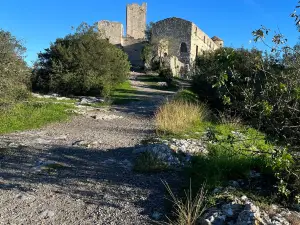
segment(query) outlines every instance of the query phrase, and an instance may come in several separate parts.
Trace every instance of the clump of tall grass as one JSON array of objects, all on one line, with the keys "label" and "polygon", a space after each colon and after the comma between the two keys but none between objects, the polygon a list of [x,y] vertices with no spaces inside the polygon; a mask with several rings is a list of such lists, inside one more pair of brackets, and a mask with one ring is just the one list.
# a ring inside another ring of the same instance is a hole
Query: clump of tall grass
[{"label": "clump of tall grass", "polygon": [[208,115],[208,111],[207,107],[203,104],[197,103],[197,104],[189,102],[184,100],[179,99],[177,100],[173,100],[169,101],[160,107],[157,111],[155,115],[156,127],[158,133],[169,134],[181,134],[185,132],[190,128],[191,128],[195,125],[204,121]]},{"label": "clump of tall grass", "polygon": [[167,183],[163,181],[164,186],[165,186],[170,197],[170,201],[174,204],[174,209],[173,213],[175,217],[175,221],[170,219],[168,224],[173,225],[194,225],[198,224],[200,219],[206,208],[206,205],[205,200],[207,192],[205,190],[203,185],[201,189],[200,189],[196,195],[194,197],[192,193],[191,182],[189,190],[185,191],[185,196],[183,199],[176,197],[170,187]]}]

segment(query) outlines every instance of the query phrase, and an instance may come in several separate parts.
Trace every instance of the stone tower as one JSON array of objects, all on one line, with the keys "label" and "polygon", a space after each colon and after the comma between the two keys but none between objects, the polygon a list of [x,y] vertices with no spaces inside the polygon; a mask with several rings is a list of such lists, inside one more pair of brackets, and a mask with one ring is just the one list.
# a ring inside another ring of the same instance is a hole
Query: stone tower
[{"label": "stone tower", "polygon": [[144,39],[145,37],[146,23],[147,3],[143,3],[140,7],[140,5],[135,3],[133,4],[128,4],[126,10],[126,27],[127,37],[130,37],[136,39]]}]

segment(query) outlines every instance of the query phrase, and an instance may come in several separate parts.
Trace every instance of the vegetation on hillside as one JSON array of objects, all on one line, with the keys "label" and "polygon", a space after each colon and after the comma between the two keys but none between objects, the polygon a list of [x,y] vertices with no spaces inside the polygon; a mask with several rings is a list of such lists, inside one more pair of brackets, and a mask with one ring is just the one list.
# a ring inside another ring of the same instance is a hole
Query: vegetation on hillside
[{"label": "vegetation on hillside", "polygon": [[[166,103],[158,109],[156,116],[156,123],[159,135],[163,138],[179,138],[183,139],[190,138],[200,139],[206,146],[208,153],[206,154],[201,153],[193,155],[191,159],[191,163],[186,165],[185,170],[186,180],[192,180],[192,188],[194,194],[205,185],[205,187],[208,191],[204,200],[208,205],[215,204],[215,200],[218,196],[213,192],[216,188],[225,187],[237,180],[242,180],[245,185],[237,189],[243,193],[251,196],[254,200],[261,201],[267,201],[272,204],[274,202],[288,206],[298,203],[300,192],[300,188],[298,178],[300,174],[297,168],[297,164],[285,145],[279,146],[274,142],[270,141],[265,134],[242,122],[237,116],[224,115],[223,113],[216,113],[212,107],[210,111],[199,102],[199,98],[189,91],[184,90],[178,93],[171,102]],[[253,178],[253,173],[260,173],[259,178]],[[188,198],[186,202],[192,202]],[[195,111],[197,108],[202,110]],[[188,185],[184,188],[189,188]],[[183,218],[176,218],[179,220]]]},{"label": "vegetation on hillside", "polygon": [[33,85],[33,89],[42,92],[53,92],[65,95],[85,95],[89,94],[96,95],[108,96],[115,87],[126,80],[129,75],[130,64],[127,56],[122,50],[111,44],[105,39],[101,39],[96,28],[83,23],[76,30],[75,34],[70,34],[63,38],[59,38],[44,52],[39,54],[39,58],[35,65],[32,79]]},{"label": "vegetation on hillside", "polygon": [[264,55],[259,51],[255,49],[250,50],[242,49],[223,48],[214,52],[210,52],[198,57],[196,62],[197,72],[193,78],[193,89],[199,96],[202,101],[208,102],[213,109],[233,115],[238,115],[254,127],[267,133],[271,137],[278,140],[290,143],[298,144],[300,135],[300,115],[299,108],[300,100],[299,96],[300,84],[300,76],[298,72],[299,65],[298,62],[299,54],[283,55],[282,59],[271,55]]},{"label": "vegetation on hillside", "polygon": [[[206,198],[201,200],[210,205],[214,205],[220,196],[218,190],[231,185],[238,180],[243,182],[243,186],[235,186],[233,194],[250,196],[254,200],[271,204],[275,203],[290,207],[299,207],[300,200],[299,167],[299,160],[294,152],[299,151],[300,141],[300,76],[299,72],[300,64],[300,45],[292,47],[287,45],[287,40],[281,33],[276,33],[272,38],[274,46],[270,47],[270,53],[264,53],[256,49],[244,49],[222,48],[212,52],[207,52],[197,57],[195,64],[195,70],[192,83],[192,90],[197,96],[183,92],[179,93],[172,102],[168,102],[159,109],[156,118],[158,134],[165,138],[197,138],[206,144],[208,154],[200,153],[192,156],[191,164],[186,166],[186,179],[192,181],[193,190],[197,191],[205,184],[208,191]],[[255,41],[264,41],[271,31],[263,27],[253,32]],[[207,103],[211,116],[203,118],[203,112],[193,110],[199,106],[199,101]],[[295,11],[291,16],[295,19],[298,29],[300,17]],[[176,221],[189,222],[176,212]],[[185,200],[175,200],[181,202],[192,202],[184,195]],[[181,112],[192,112],[177,116]],[[184,121],[190,120],[194,122],[185,122],[179,126]],[[175,202],[176,210],[180,209]],[[184,108],[181,102],[185,102]],[[190,214],[193,209],[189,209]],[[198,217],[202,214],[198,213]]]},{"label": "vegetation on hillside", "polygon": [[26,64],[23,59],[23,54],[26,50],[20,41],[9,32],[0,29],[0,81],[0,111],[11,106],[14,103],[25,99],[28,97],[29,93],[28,89],[30,77],[30,73],[28,68]]}]

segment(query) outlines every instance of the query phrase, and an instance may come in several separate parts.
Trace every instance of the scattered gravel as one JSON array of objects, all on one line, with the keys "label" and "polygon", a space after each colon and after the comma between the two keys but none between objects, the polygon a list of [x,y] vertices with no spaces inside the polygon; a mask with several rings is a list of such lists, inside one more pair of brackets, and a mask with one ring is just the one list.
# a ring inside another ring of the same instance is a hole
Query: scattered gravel
[{"label": "scattered gravel", "polygon": [[[150,224],[153,219],[161,219],[164,212],[164,201],[165,188],[160,180],[166,180],[172,186],[178,186],[179,177],[176,172],[153,174],[138,174],[132,171],[132,163],[136,155],[132,154],[133,148],[143,140],[154,135],[152,116],[156,108],[165,97],[174,93],[149,88],[143,83],[132,78],[132,82],[139,94],[140,101],[104,109],[97,109],[86,106],[78,106],[76,110],[80,115],[74,116],[67,122],[52,124],[41,129],[14,133],[0,137],[0,224],[73,224]],[[85,102],[86,98],[77,101]]]}]

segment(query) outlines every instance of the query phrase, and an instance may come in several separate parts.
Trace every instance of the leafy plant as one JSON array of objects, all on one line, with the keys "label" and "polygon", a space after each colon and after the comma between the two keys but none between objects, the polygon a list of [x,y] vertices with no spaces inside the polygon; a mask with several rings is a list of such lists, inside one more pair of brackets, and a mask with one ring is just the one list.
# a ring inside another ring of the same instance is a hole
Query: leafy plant
[{"label": "leafy plant", "polygon": [[[193,90],[198,94],[200,99],[208,102],[213,109],[243,118],[245,121],[253,126],[282,141],[297,144],[299,135],[299,125],[300,111],[298,110],[300,102],[297,92],[300,86],[298,71],[295,64],[291,65],[289,58],[285,57],[281,60],[268,55],[264,55],[259,51],[253,48],[251,51],[244,49],[224,48],[198,57],[196,63],[197,71],[193,78]],[[299,57],[294,55],[296,60]]]},{"label": "leafy plant", "polygon": [[3,110],[11,105],[16,102],[26,99],[29,95],[29,91],[28,89],[30,81],[30,72],[26,64],[23,59],[23,54],[26,50],[22,43],[18,40],[9,32],[0,29],[0,81],[0,110]]},{"label": "leafy plant", "polygon": [[164,68],[160,70],[159,75],[161,77],[165,80],[168,85],[171,85],[173,77],[173,73],[171,69],[169,68]]},{"label": "leafy plant", "polygon": [[49,92],[49,91],[63,94],[86,95],[84,94],[102,95],[106,96],[110,94],[112,89],[117,85],[123,82],[128,78],[130,66],[127,55],[122,50],[111,44],[105,39],[101,39],[96,28],[83,23],[77,28],[75,33],[67,35],[66,37],[57,39],[45,52],[39,54],[39,59],[36,63],[33,75],[33,88],[40,91]]}]

